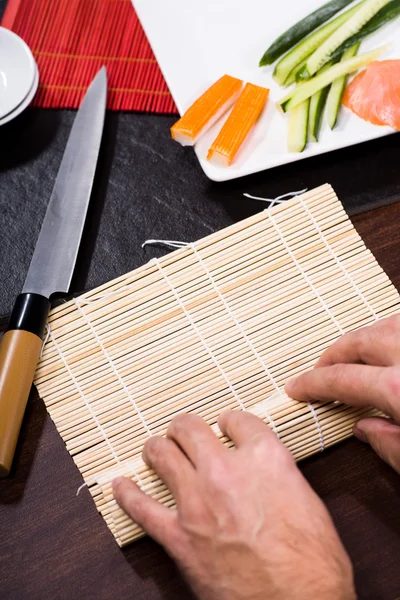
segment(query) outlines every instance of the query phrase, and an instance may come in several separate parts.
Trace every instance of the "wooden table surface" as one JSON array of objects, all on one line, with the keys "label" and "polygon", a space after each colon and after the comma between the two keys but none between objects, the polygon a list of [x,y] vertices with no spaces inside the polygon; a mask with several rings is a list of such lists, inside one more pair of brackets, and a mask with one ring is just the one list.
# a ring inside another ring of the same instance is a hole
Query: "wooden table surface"
[{"label": "wooden table surface", "polygon": [[[43,402],[32,391],[11,476],[0,483],[0,598],[5,600],[80,599],[92,598],[101,599],[186,599],[192,596],[166,554],[152,540],[145,538],[121,551],[97,511],[88,492],[84,490],[77,498],[76,491],[82,479],[46,411]],[[378,459],[368,447],[352,439],[302,463],[301,470],[328,506],[354,564],[359,599],[392,600],[400,596],[400,477]],[[400,204],[395,204],[353,217],[353,221],[365,241],[399,290],[400,284],[400,242],[399,238]]]}]

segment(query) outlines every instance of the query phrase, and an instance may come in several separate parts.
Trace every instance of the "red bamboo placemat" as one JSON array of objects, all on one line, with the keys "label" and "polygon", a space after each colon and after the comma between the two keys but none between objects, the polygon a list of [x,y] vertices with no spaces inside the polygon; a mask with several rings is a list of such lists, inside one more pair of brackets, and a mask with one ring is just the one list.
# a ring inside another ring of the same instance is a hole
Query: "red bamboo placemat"
[{"label": "red bamboo placemat", "polygon": [[9,0],[1,25],[12,30],[25,40],[34,54],[40,72],[40,85],[32,105],[49,108],[77,108],[80,104],[88,85],[102,65],[106,65],[109,78],[109,89],[108,108],[115,110],[148,111],[158,113],[176,113],[176,108],[156,60],[130,0]]}]

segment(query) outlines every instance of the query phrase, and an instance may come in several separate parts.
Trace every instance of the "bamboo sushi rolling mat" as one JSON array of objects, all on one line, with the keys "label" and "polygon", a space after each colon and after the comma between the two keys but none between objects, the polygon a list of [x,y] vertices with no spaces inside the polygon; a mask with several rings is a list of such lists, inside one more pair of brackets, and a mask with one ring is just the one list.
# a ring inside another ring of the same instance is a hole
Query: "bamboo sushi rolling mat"
[{"label": "bamboo sushi rolling mat", "polygon": [[142,536],[144,532],[121,511],[112,497],[111,480],[119,473],[133,478],[142,489],[168,506],[175,504],[167,488],[141,460],[142,445],[150,435],[164,434],[172,417],[181,411],[194,412],[204,417],[224,443],[229,444],[216,427],[217,416],[226,408],[247,410],[264,419],[299,461],[350,436],[353,424],[368,411],[331,403],[300,403],[287,397],[282,389],[288,378],[312,367],[322,351],[343,334],[400,310],[399,295],[354,228],[330,185],[324,185],[164,256],[53,310],[49,319],[49,337],[36,373],[35,384],[73,459],[80,470],[98,508],[121,547]]}]

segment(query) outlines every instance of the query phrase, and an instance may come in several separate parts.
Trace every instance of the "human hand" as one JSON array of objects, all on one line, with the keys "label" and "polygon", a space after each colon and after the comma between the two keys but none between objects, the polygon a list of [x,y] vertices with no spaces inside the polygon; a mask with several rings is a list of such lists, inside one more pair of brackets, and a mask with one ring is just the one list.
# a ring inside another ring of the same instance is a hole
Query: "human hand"
[{"label": "human hand", "polygon": [[400,315],[394,315],[362,329],[344,335],[325,351],[313,369],[289,381],[284,388],[287,394],[293,398],[303,401],[318,400],[322,401],[335,400],[353,406],[366,406],[373,407],[388,415],[391,419],[376,417],[361,419],[354,428],[354,435],[362,441],[369,443],[379,456],[400,473]]},{"label": "human hand", "polygon": [[129,478],[118,478],[113,482],[114,496],[121,507],[135,521],[173,557],[196,594],[203,600],[301,600],[312,598],[323,600],[350,600],[355,598],[351,564],[325,507],[299,471],[290,453],[262,421],[249,413],[234,411],[221,414],[218,423],[221,431],[233,440],[236,449],[225,448],[202,418],[194,415],[180,415],[171,422],[166,438],[156,437],[148,439],[143,452],[143,459],[164,481],[176,500],[177,510],[166,508],[140,490]]}]

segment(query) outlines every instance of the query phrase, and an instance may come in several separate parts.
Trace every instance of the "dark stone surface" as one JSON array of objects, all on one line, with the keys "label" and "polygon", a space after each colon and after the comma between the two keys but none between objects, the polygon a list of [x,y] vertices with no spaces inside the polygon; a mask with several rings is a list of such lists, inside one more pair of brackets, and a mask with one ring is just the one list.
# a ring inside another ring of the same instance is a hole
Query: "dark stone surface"
[{"label": "dark stone surface", "polygon": [[[77,292],[94,287],[140,265],[160,251],[153,249],[141,250],[141,242],[150,237],[193,241],[262,209],[264,204],[242,197],[243,192],[269,197],[305,187],[311,188],[327,182],[332,184],[350,214],[366,210],[374,206],[400,200],[400,181],[398,171],[400,135],[396,134],[368,143],[303,161],[230,182],[214,183],[206,178],[192,150],[174,143],[169,136],[169,128],[175,117],[127,113],[123,114],[108,113],[96,180],[76,273],[70,290]],[[60,111],[29,109],[18,120],[0,128],[0,282],[0,316],[9,313],[15,297],[21,290],[74,117],[74,111]]]}]

